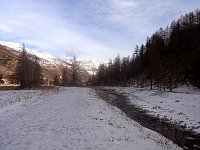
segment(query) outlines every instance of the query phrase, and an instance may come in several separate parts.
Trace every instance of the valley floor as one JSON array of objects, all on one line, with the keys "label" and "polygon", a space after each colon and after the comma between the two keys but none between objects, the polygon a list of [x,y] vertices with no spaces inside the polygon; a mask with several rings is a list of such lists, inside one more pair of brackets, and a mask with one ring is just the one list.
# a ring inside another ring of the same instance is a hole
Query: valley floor
[{"label": "valley floor", "polygon": [[99,150],[107,149],[111,149],[115,150],[119,149],[130,150],[136,149],[145,150],[162,150],[166,149],[173,150],[178,150],[179,148],[171,142],[159,134],[143,127],[134,121],[127,118],[123,112],[116,108],[99,99],[91,89],[87,88],[60,88],[60,91],[56,91],[52,90],[51,92],[37,91],[0,91],[0,150],[21,149],[19,150],[28,149],[41,149],[45,150],[58,149],[101,149]]}]

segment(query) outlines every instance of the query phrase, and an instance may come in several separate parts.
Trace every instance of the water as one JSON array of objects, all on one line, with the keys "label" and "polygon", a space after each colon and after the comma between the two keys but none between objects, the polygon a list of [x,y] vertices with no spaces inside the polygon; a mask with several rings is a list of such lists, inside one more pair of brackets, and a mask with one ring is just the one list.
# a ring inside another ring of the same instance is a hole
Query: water
[{"label": "water", "polygon": [[185,149],[194,150],[200,150],[200,134],[195,133],[191,131],[186,130],[185,128],[171,123],[166,119],[161,119],[154,116],[149,115],[146,111],[130,103],[129,99],[125,96],[116,92],[115,90],[111,89],[94,88],[94,89],[99,96],[105,101],[112,105],[117,107],[121,110],[130,118],[136,121],[143,126],[150,129],[155,131],[161,134],[172,141],[179,146]]}]

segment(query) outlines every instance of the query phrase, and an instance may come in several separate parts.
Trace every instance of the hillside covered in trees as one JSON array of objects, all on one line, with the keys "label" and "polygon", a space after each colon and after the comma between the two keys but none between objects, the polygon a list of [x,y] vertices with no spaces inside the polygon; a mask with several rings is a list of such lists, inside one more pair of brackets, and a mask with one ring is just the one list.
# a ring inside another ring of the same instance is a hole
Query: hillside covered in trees
[{"label": "hillside covered in trees", "polygon": [[6,80],[6,82],[1,82],[6,86],[13,84],[19,84],[24,88],[28,87],[32,87],[52,85],[76,86],[86,85],[86,81],[87,81],[90,75],[96,72],[99,63],[95,61],[85,59],[77,59],[74,54],[74,58],[60,58],[47,53],[45,51],[34,49],[28,48],[19,43],[11,42],[0,41],[0,79]]},{"label": "hillside covered in trees", "polygon": [[151,90],[153,85],[155,85],[160,89],[164,89],[164,91],[167,87],[171,91],[173,87],[181,83],[191,83],[192,85],[200,88],[200,11],[196,10],[195,12],[191,12],[185,15],[180,17],[177,21],[173,21],[169,28],[168,25],[165,29],[161,28],[157,31],[150,37],[148,37],[146,43],[136,47],[132,57],[124,57],[122,58],[118,55],[114,60],[110,60],[109,64],[101,64],[96,75],[91,77],[90,80],[92,85],[98,85],[115,86],[120,85],[125,86],[131,83],[136,82],[142,85],[147,84],[151,85]]}]

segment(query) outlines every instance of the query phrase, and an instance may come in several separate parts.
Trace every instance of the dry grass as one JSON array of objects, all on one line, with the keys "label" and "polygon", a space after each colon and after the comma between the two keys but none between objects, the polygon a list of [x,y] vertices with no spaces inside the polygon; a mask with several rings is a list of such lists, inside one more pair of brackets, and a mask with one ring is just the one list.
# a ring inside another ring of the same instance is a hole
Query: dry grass
[{"label": "dry grass", "polygon": [[0,84],[0,90],[44,90],[55,89],[59,87],[49,86],[35,86],[28,88],[23,89],[21,88],[20,87],[18,84]]},{"label": "dry grass", "polygon": [[20,89],[19,86],[20,85],[12,84],[0,84],[0,90],[19,90]]}]

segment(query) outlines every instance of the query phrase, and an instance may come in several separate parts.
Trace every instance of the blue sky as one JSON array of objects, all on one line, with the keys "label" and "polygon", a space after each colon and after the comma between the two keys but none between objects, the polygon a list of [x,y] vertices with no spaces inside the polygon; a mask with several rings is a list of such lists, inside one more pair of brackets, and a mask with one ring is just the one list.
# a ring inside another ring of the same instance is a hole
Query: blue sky
[{"label": "blue sky", "polygon": [[79,58],[98,59],[101,61],[107,61],[111,58],[113,58],[119,54],[122,56],[132,55],[134,51],[135,46],[146,42],[147,35],[149,36],[161,27],[165,28],[168,25],[175,19],[177,19],[181,16],[200,7],[200,0],[120,0],[0,0],[0,40],[7,41],[24,43],[28,47],[40,49],[48,52],[56,56],[63,57],[71,57],[75,53]]}]

